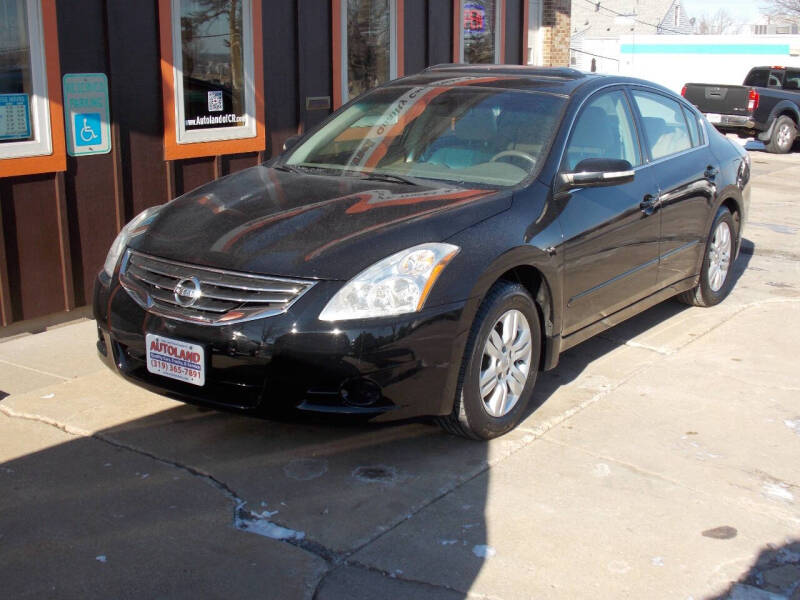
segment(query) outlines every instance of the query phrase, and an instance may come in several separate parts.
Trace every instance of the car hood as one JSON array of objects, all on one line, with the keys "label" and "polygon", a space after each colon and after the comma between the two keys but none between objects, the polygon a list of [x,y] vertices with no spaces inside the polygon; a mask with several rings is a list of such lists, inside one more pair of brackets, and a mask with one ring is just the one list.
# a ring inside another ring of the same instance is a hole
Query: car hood
[{"label": "car hood", "polygon": [[420,243],[443,240],[473,224],[508,208],[511,203],[511,192],[482,189],[475,189],[437,182],[426,185],[397,184],[351,177],[291,173],[259,165],[207,184],[166,204],[145,232],[131,240],[130,247],[141,252],[178,261],[239,271],[298,277],[347,280],[379,259]]}]

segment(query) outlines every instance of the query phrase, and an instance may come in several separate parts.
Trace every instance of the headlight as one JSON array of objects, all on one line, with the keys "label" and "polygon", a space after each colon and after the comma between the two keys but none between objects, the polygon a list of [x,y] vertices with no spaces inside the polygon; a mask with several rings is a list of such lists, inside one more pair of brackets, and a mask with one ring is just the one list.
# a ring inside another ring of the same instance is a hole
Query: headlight
[{"label": "headlight", "polygon": [[131,239],[145,232],[153,219],[161,209],[163,205],[159,205],[147,209],[132,219],[120,232],[114,241],[108,253],[103,269],[106,275],[111,278],[121,255]]},{"label": "headlight", "polygon": [[319,320],[328,321],[380,317],[415,312],[421,310],[434,283],[445,266],[460,250],[459,246],[443,243],[425,243],[399,252],[374,264],[349,281],[327,304],[319,316]]}]

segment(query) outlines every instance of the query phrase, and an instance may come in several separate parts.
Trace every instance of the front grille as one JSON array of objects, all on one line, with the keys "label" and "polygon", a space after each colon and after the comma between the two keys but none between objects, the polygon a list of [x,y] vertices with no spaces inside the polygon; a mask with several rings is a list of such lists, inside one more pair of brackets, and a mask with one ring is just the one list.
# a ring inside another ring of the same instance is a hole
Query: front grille
[{"label": "front grille", "polygon": [[[120,271],[120,282],[132,298],[142,307],[153,314],[182,321],[212,325],[225,325],[283,313],[309,289],[314,285],[313,281],[299,280],[226,271],[202,266],[186,264],[127,250]],[[192,293],[180,294],[188,288]]]}]

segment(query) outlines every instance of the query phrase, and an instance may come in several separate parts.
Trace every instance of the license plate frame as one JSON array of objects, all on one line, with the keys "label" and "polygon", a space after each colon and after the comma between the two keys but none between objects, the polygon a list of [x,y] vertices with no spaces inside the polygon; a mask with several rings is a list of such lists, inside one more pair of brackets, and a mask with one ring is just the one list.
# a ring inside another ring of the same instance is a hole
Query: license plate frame
[{"label": "license plate frame", "polygon": [[146,366],[149,373],[201,387],[205,386],[206,369],[206,349],[203,345],[147,332],[145,339],[146,345]]}]

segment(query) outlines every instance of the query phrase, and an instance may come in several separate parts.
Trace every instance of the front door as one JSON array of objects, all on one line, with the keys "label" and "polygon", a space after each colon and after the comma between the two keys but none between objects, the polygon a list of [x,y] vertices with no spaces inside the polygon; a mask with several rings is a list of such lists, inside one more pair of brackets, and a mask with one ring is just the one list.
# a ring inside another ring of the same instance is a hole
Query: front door
[{"label": "front door", "polygon": [[[657,199],[658,190],[648,167],[637,168],[634,181],[614,186],[576,189],[559,202],[563,203],[559,218],[564,236],[564,286],[566,307],[563,335],[569,335],[653,293],[657,289],[660,224]],[[634,167],[642,166],[642,157],[630,104],[624,92],[618,89],[593,96],[579,114],[568,143],[561,171],[572,172],[586,158],[609,158],[626,160]]]}]

